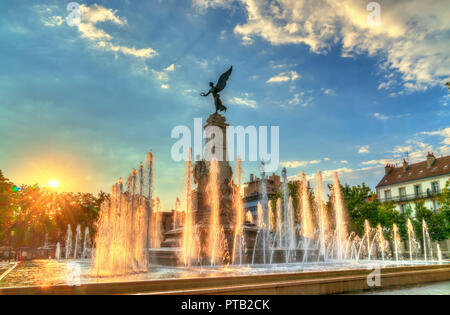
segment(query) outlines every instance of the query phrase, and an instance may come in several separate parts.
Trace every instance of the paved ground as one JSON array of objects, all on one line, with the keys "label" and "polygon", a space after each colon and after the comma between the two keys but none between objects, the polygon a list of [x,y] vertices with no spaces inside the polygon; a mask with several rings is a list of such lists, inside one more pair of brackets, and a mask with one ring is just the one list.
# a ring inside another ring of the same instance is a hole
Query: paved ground
[{"label": "paved ground", "polygon": [[450,281],[446,281],[444,282],[439,282],[435,283],[411,286],[400,288],[396,288],[384,290],[364,292],[353,293],[353,294],[374,295],[450,295]]}]

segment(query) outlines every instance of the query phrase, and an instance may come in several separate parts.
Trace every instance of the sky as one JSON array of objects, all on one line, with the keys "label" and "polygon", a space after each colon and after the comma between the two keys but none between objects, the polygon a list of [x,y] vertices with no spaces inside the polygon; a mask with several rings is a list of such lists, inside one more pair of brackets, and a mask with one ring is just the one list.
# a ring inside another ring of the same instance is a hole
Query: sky
[{"label": "sky", "polygon": [[[433,151],[437,156],[450,154],[450,94],[444,83],[450,80],[450,5],[447,0],[380,0],[380,25],[368,23],[367,1],[359,0],[218,0],[80,1],[81,24],[69,26],[67,22],[69,0],[37,1],[16,0],[0,2],[0,170],[17,185],[39,183],[43,187],[53,178],[60,182],[59,191],[106,192],[119,177],[124,177],[145,158],[150,149],[155,157],[155,188],[165,211],[174,207],[176,197],[181,194],[185,163],[172,161],[170,150],[176,140],[171,138],[171,131],[175,126],[184,125],[193,128],[193,118],[201,117],[204,121],[213,111],[212,99],[198,96],[232,64],[233,72],[222,95],[228,123],[237,126],[280,126],[280,168],[285,167],[292,180],[303,170],[312,182],[319,168],[327,181],[336,170],[342,182],[352,185],[364,182],[373,188],[383,176],[385,162],[399,163],[407,153],[410,163],[425,159],[426,152]],[[243,162],[245,180],[258,171],[258,162]]]}]

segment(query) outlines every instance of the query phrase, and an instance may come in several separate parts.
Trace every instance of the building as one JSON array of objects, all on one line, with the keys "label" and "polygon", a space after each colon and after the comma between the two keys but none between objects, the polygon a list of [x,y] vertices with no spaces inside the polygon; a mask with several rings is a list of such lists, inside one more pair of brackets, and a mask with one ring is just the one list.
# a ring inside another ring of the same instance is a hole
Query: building
[{"label": "building", "polygon": [[[261,187],[262,181],[258,178],[251,174],[250,175],[250,182],[245,183],[244,192],[244,197],[243,199],[245,212],[250,211],[255,219],[257,215],[257,204],[262,200]],[[274,173],[272,175],[266,178],[266,186],[268,197],[269,199],[280,191],[280,187],[281,181],[279,176]]]},{"label": "building", "polygon": [[414,203],[418,200],[424,200],[427,208],[438,211],[439,205],[436,196],[445,186],[447,181],[450,181],[450,156],[443,156],[437,159],[433,153],[428,153],[425,161],[412,164],[408,164],[406,159],[403,160],[402,166],[398,167],[388,164],[385,167],[385,175],[381,180],[376,187],[377,198],[382,202],[393,201],[398,211],[404,212],[410,205],[414,212]]}]

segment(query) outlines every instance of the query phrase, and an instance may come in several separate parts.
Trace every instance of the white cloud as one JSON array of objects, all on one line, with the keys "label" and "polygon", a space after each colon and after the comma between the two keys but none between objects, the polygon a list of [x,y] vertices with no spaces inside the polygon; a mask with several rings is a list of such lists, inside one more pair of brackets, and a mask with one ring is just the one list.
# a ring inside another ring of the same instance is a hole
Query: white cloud
[{"label": "white cloud", "polygon": [[365,145],[365,146],[360,147],[358,151],[358,154],[366,154],[370,152],[369,150],[370,146],[369,145]]},{"label": "white cloud", "polygon": [[231,2],[230,0],[193,0],[192,2],[194,7],[198,9],[199,11],[203,11],[209,8],[210,7],[219,7],[217,6],[224,7],[230,7],[228,6],[232,3]]},{"label": "white cloud", "polygon": [[170,87],[167,83],[169,80],[169,72],[173,72],[174,71],[176,66],[173,64],[170,65],[161,71],[159,71],[152,69],[151,71],[156,79],[162,83],[160,88],[167,89]]},{"label": "white cloud", "polygon": [[[436,156],[445,155],[450,155],[450,127],[433,131],[427,131],[416,133],[412,139],[407,140],[405,144],[395,146],[390,152],[392,158],[373,159],[360,163],[363,165],[384,165],[388,163],[393,164],[399,163],[407,154],[409,163],[414,163],[424,161],[428,152],[434,152]],[[433,141],[436,136],[438,141]]]},{"label": "white cloud", "polygon": [[[450,47],[450,7],[446,0],[409,0],[383,1],[381,5],[381,25],[371,27],[367,22],[367,2],[356,0],[331,1],[327,0],[236,0],[232,1],[218,0],[193,0],[198,5],[205,9],[212,6],[230,7],[232,3],[238,3],[237,8],[242,8],[246,11],[247,21],[234,27],[234,32],[241,37],[244,43],[251,44],[255,37],[260,37],[274,45],[293,44],[305,44],[315,53],[327,53],[336,43],[340,43],[343,57],[364,54],[371,56],[382,56],[384,61],[380,63],[382,70],[398,72],[405,90],[423,90],[439,84],[450,77],[450,60],[448,56],[448,47]],[[394,82],[389,80],[380,84],[380,88],[390,87]]]},{"label": "white cloud", "polygon": [[295,67],[298,65],[296,64],[275,64],[277,65],[272,65],[272,69],[276,69],[289,68]]},{"label": "white cloud", "polygon": [[[419,133],[422,135],[433,136],[438,136],[443,139],[442,140],[441,143],[443,146],[450,146],[450,127],[436,131],[427,132],[423,132]],[[446,150],[448,150],[448,147],[447,148]]]},{"label": "white cloud", "polygon": [[341,163],[344,164],[348,164],[348,161],[346,160],[341,160]]},{"label": "white cloud", "polygon": [[328,95],[335,96],[336,94],[334,90],[332,89],[327,89],[323,88],[321,89],[323,93],[323,94]]},{"label": "white cloud", "polygon": [[390,119],[393,119],[407,117],[411,115],[410,113],[401,114],[397,115],[389,116],[382,114],[378,113],[374,113],[374,115],[373,116],[378,119],[384,121],[386,121]]},{"label": "white cloud", "polygon": [[313,99],[314,100],[312,96],[306,96],[304,91],[300,93],[296,93],[294,94],[292,99],[288,101],[288,104],[291,105],[299,105],[303,107],[305,107],[309,106],[313,103]]},{"label": "white cloud", "polygon": [[327,161],[331,160],[329,159],[331,158],[326,157],[322,160]]},{"label": "white cloud", "polygon": [[292,70],[291,71],[285,72],[283,72],[277,75],[272,77],[265,82],[267,83],[278,83],[283,82],[294,81],[300,77],[298,73],[296,71]]},{"label": "white cloud", "polygon": [[173,72],[175,70],[175,66],[176,65],[172,64],[171,65],[164,69],[164,71],[169,72]]},{"label": "white cloud", "polygon": [[113,45],[112,43],[103,41],[99,41],[97,44],[98,46],[114,52],[120,52],[125,55],[130,55],[139,58],[151,58],[158,54],[152,48],[136,49],[135,47],[119,46]]},{"label": "white cloud", "polygon": [[44,26],[50,27],[54,27],[59,26],[63,24],[65,20],[60,16],[52,16],[50,17],[41,19]]},{"label": "white cloud", "polygon": [[378,113],[374,113],[374,117],[380,120],[385,121],[389,119],[390,118],[382,114]]},{"label": "white cloud", "polygon": [[285,161],[280,163],[281,167],[292,168],[305,167],[309,165],[318,164],[322,161],[318,160],[312,160],[310,161]]},{"label": "white cloud", "polygon": [[450,103],[450,94],[446,94],[446,95],[442,97],[441,102],[442,106],[447,107]]},{"label": "white cloud", "polygon": [[363,165],[384,165],[388,163],[393,164],[397,162],[397,160],[393,159],[381,159],[377,160],[371,160],[362,162]]},{"label": "white cloud", "polygon": [[392,152],[395,153],[404,153],[408,152],[412,150],[412,147],[410,146],[396,146]]},{"label": "white cloud", "polygon": [[[94,47],[108,51],[121,54],[143,59],[153,58],[159,54],[153,48],[144,48],[140,49],[123,45],[118,45],[113,43],[113,36],[97,25],[101,23],[110,23],[121,27],[127,25],[127,21],[125,18],[117,16],[117,10],[109,9],[97,4],[89,6],[83,4],[80,6],[81,22],[77,27],[81,37],[91,41],[95,42]],[[52,17],[49,21],[49,19],[43,21],[44,25],[49,26],[59,26],[63,24],[64,20],[62,17]]]},{"label": "white cloud", "polygon": [[253,108],[254,109],[258,108],[257,107],[256,101],[249,98],[247,94],[243,94],[245,95],[242,97],[234,97],[230,99],[230,103],[236,105]]}]

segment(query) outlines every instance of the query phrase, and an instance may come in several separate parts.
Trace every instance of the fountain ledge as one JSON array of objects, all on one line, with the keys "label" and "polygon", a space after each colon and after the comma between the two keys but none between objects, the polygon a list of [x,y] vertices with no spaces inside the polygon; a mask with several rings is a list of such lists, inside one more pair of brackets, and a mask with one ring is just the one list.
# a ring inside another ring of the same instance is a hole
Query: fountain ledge
[{"label": "fountain ledge", "polygon": [[391,287],[450,280],[450,265],[442,265],[387,267],[381,269],[381,286],[374,289],[368,286],[367,277],[371,271],[362,269],[310,272],[304,272],[243,276],[198,278],[173,279],[144,281],[84,284],[79,286],[58,285],[45,287],[38,287],[4,288],[0,289],[0,295],[15,294],[27,295],[32,294],[48,295],[73,294],[79,295],[88,294],[216,294],[257,294],[336,294],[367,290],[385,289]]}]

